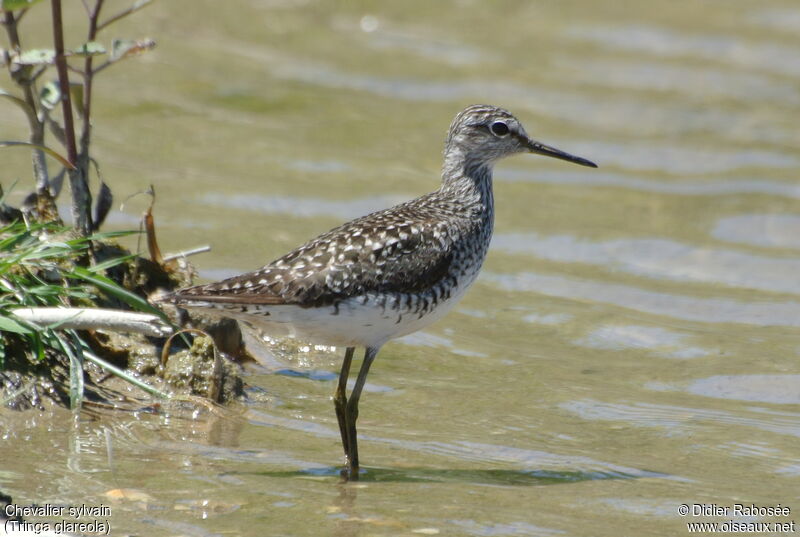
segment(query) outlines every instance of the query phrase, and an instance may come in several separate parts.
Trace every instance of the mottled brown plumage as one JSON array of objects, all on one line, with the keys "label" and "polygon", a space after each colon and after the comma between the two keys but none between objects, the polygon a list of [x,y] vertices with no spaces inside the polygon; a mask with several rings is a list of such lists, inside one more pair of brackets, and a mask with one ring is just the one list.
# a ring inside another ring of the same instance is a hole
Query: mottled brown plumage
[{"label": "mottled brown plumage", "polygon": [[373,213],[344,224],[318,237],[258,270],[213,283],[184,289],[173,295],[177,304],[199,298],[211,302],[240,302],[250,304],[290,304],[305,307],[319,307],[368,293],[419,293],[431,287],[447,275],[454,257],[451,248],[471,230],[469,217],[462,208],[444,205],[433,193],[386,210]]}]

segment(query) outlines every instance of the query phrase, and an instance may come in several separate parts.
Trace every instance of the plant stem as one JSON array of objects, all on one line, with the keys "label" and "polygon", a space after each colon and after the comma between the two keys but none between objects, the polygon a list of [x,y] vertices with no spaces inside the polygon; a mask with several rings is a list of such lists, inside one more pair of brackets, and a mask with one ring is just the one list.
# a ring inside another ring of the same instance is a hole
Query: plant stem
[{"label": "plant stem", "polygon": [[[78,157],[78,165],[83,171],[84,177],[88,177],[89,172],[91,132],[91,109],[93,82],[94,75],[93,68],[93,55],[88,55],[85,60],[85,66],[82,74],[83,80],[83,107],[82,128],[80,142],[80,151]],[[89,20],[89,28],[87,42],[91,42],[95,40],[98,32],[98,19],[104,0],[97,0],[93,8],[88,12]]]},{"label": "plant stem", "polygon": [[[44,122],[39,119],[37,112],[37,101],[32,86],[33,80],[28,81],[14,76],[12,72],[12,77],[22,89],[25,101],[28,106],[26,110],[30,131],[30,143],[40,146],[44,144],[44,137],[45,131]],[[32,165],[38,194],[49,194],[49,176],[44,152],[35,148],[32,152]],[[21,50],[21,46],[18,31],[19,18],[15,18],[13,11],[5,11],[4,24],[9,40],[10,47],[18,52]],[[9,69],[14,70],[10,64]]]},{"label": "plant stem", "polygon": [[66,58],[64,54],[64,45],[61,0],[51,0],[53,24],[53,32],[55,55],[55,62],[58,74],[62,104],[67,157],[77,168],[68,171],[72,193],[72,203],[73,225],[80,234],[87,237],[92,231],[91,212],[91,195],[88,188],[88,158],[85,166],[81,166],[78,157],[76,143],[68,74]]}]

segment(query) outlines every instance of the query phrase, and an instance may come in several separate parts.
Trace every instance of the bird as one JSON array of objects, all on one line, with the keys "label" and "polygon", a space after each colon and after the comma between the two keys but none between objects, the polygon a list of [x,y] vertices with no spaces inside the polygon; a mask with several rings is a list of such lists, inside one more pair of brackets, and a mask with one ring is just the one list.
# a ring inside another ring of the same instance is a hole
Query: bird
[{"label": "bird", "polygon": [[[494,220],[492,173],[496,161],[518,153],[533,153],[595,168],[595,163],[532,139],[514,116],[504,108],[479,104],[468,106],[455,116],[446,135],[441,185],[437,190],[412,200],[357,218],[322,234],[259,269],[213,283],[191,286],[165,295],[158,301],[207,314],[235,318],[274,336],[290,336],[312,344],[345,347],[345,353],[333,398],[344,454],[344,465],[340,473],[344,480],[359,480],[360,467],[356,424],[359,414],[359,401],[370,369],[381,348],[390,340],[418,331],[444,316],[461,299],[477,277],[489,249]],[[362,364],[349,396],[346,388],[356,347],[365,348]]]}]

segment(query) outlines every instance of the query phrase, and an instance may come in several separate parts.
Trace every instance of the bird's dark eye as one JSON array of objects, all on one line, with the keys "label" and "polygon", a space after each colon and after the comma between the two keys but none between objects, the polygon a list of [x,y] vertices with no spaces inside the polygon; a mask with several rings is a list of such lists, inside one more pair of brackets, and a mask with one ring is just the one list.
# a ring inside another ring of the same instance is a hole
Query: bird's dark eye
[{"label": "bird's dark eye", "polygon": [[499,121],[493,123],[490,127],[491,132],[495,135],[501,137],[507,135],[509,132],[509,128],[506,123]]}]

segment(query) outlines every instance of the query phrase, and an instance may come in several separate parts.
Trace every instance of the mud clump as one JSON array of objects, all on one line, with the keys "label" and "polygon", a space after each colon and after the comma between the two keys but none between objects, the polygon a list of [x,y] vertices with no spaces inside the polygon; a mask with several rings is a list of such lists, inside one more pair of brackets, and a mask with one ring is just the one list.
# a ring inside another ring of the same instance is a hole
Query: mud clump
[{"label": "mud clump", "polygon": [[194,340],[190,348],[170,356],[163,368],[163,378],[170,387],[180,392],[204,397],[216,402],[222,403],[229,402],[242,396],[244,392],[244,383],[241,377],[242,372],[240,366],[227,358],[221,352],[216,349],[214,341],[210,337],[204,336],[197,336]]}]

